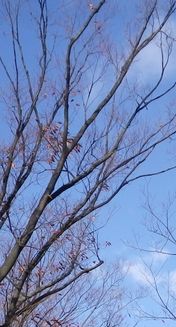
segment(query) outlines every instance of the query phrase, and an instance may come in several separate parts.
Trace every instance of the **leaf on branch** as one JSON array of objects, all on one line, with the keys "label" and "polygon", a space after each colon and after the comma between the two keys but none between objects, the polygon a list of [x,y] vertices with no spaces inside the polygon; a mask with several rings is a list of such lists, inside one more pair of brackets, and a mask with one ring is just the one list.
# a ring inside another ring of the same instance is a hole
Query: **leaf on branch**
[{"label": "leaf on branch", "polygon": [[94,3],[89,3],[88,6],[90,11],[94,11],[96,7],[92,4]]},{"label": "leaf on branch", "polygon": [[22,274],[25,270],[25,266],[20,266],[19,269],[19,270]]},{"label": "leaf on branch", "polygon": [[105,246],[108,247],[112,245],[111,242],[107,241],[106,240]]},{"label": "leaf on branch", "polygon": [[12,168],[15,168],[16,166],[14,162],[12,162],[11,165]]},{"label": "leaf on branch", "polygon": [[102,189],[106,190],[107,192],[109,190],[109,186],[106,181],[105,183],[104,181]]}]

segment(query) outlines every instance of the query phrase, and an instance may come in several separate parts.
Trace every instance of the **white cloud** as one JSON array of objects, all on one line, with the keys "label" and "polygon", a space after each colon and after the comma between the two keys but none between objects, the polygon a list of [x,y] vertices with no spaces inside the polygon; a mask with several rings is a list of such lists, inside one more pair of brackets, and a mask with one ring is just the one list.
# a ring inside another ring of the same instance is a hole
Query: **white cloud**
[{"label": "white cloud", "polygon": [[[168,256],[168,255],[157,253],[151,253],[146,255],[143,257],[143,261],[138,258],[135,259],[137,260],[131,261],[125,261],[123,264],[123,271],[126,275],[132,279],[140,285],[149,287],[154,284],[155,281],[158,284],[164,283],[165,279],[165,272],[160,270],[161,266],[164,267],[163,265],[166,260],[167,260]],[[176,271],[175,273],[175,282],[176,280]],[[158,271],[159,273],[156,272]]]},{"label": "white cloud", "polygon": [[176,295],[176,270],[174,270],[170,272],[169,277],[169,283],[170,291]]},{"label": "white cloud", "polygon": [[151,255],[151,259],[154,263],[158,264],[159,263],[163,263],[170,257],[169,254],[162,253],[156,252],[152,252]]},{"label": "white cloud", "polygon": [[137,262],[132,262],[126,261],[124,264],[123,271],[131,278],[139,284],[144,286],[146,286],[153,282],[153,278],[151,274],[148,269],[147,269],[143,263]]},{"label": "white cloud", "polygon": [[[161,63],[162,65],[161,56],[161,51],[159,47],[156,43],[152,42],[143,50],[137,58],[135,63],[134,65],[133,72],[132,74],[134,78],[135,74],[142,83],[143,84],[152,80],[155,79],[155,80],[159,78],[162,70],[162,68]],[[165,73],[166,78],[170,78],[173,73],[175,72],[175,67],[174,54],[171,54]],[[167,55],[167,50],[165,48],[165,60]],[[173,53],[175,52],[174,50]]]},{"label": "white cloud", "polygon": [[[161,49],[161,40],[159,34],[153,41],[149,43],[149,45],[144,48],[137,57],[134,66],[133,71],[133,76],[136,74],[141,81],[147,82],[151,80],[159,77],[161,73],[162,64]],[[175,76],[175,51],[176,49],[175,42],[172,42],[171,38],[175,39],[176,23],[171,19],[166,25],[164,29],[165,33],[170,36],[170,40],[163,35],[162,44],[164,58],[164,62],[167,57],[169,47],[172,46],[172,52],[170,56],[168,64],[165,73],[165,77],[170,78],[172,74]]]}]

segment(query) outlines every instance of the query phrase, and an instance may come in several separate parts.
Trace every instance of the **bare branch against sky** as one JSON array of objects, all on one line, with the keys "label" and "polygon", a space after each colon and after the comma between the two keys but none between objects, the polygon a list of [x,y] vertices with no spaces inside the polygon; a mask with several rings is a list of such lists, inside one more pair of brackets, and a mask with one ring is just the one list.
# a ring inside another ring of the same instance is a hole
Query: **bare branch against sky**
[{"label": "bare branch against sky", "polygon": [[[176,117],[174,99],[176,83],[175,74],[168,79],[168,73],[173,56],[175,40],[170,27],[175,18],[176,2],[172,1],[133,1],[127,6],[121,1],[55,1],[39,0],[33,1],[3,0],[1,12],[1,41],[0,60],[1,78],[0,87],[2,136],[0,158],[1,189],[0,194],[0,226],[1,230],[0,279],[0,316],[1,326],[110,326],[120,326],[124,321],[121,313],[122,303],[122,294],[118,280],[110,280],[111,273],[103,274],[100,282],[96,287],[92,281],[103,263],[99,251],[99,244],[96,232],[96,214],[106,205],[126,186],[140,178],[155,175],[175,168],[175,165],[147,171],[146,164],[148,160],[162,144],[169,144],[175,139],[176,129]],[[154,45],[157,49],[159,67],[155,75],[149,78],[146,70],[142,70],[142,80],[137,73],[140,66],[145,60],[145,51]],[[83,302],[90,306],[88,310],[83,311]],[[94,308],[104,308],[103,314]],[[115,273],[120,274],[119,265]],[[85,312],[79,317],[78,311]]]}]

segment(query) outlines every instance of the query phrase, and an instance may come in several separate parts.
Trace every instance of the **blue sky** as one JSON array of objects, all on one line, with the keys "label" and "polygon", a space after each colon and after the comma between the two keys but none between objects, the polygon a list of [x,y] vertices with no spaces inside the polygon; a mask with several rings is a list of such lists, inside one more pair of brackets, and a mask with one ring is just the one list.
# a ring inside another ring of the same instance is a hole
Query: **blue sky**
[{"label": "blue sky", "polygon": [[[110,210],[112,210],[112,214],[111,219],[102,232],[103,234],[103,238],[111,242],[111,247],[107,248],[105,252],[105,260],[112,262],[117,261],[121,259],[126,268],[127,275],[125,284],[128,289],[134,290],[145,286],[149,292],[149,296],[147,298],[144,302],[143,309],[149,312],[153,310],[157,310],[157,304],[150,300],[150,295],[151,295],[147,279],[151,280],[151,275],[145,264],[149,265],[154,262],[153,267],[154,271],[158,271],[162,268],[160,275],[161,280],[159,284],[161,286],[166,286],[168,271],[172,275],[175,271],[175,258],[157,254],[139,251],[133,248],[139,246],[146,249],[150,249],[154,247],[154,237],[151,233],[147,232],[146,221],[150,219],[143,206],[146,200],[144,193],[146,188],[147,188],[151,198],[153,198],[155,204],[159,209],[162,205],[162,201],[167,201],[168,195],[175,191],[175,186],[173,182],[175,178],[175,172],[173,172],[148,180],[138,182],[128,187],[128,189],[122,191],[118,198],[114,200]],[[153,321],[140,322],[139,326],[161,326],[161,322]],[[172,326],[176,323],[171,323],[171,321],[167,321],[167,326]],[[104,210],[105,213],[109,214],[108,210]],[[138,244],[135,243],[137,239]]]},{"label": "blue sky", "polygon": [[[171,257],[147,252],[140,252],[132,247],[137,247],[136,240],[142,248],[150,249],[154,247],[155,239],[155,235],[147,231],[146,223],[151,219],[150,215],[145,208],[147,196],[148,195],[153,206],[156,209],[162,214],[162,206],[167,204],[171,198],[175,199],[175,184],[176,170],[164,174],[150,178],[145,178],[137,181],[123,189],[107,208],[102,210],[99,215],[107,218],[111,217],[105,228],[101,231],[103,240],[109,240],[112,245],[104,253],[105,261],[107,262],[121,259],[128,268],[128,273],[126,278],[127,288],[134,290],[135,288],[146,287],[149,294],[145,301],[141,301],[144,310],[150,312],[159,310],[158,304],[150,298],[151,290],[147,282],[147,278],[151,282],[151,275],[145,264],[149,266],[152,264],[152,269],[159,274],[159,280],[158,284],[161,289],[165,288],[161,293],[165,296],[167,292],[168,278],[170,278],[170,288],[175,293],[174,285],[175,283],[175,257]],[[137,59],[131,73],[130,79],[137,79],[143,86],[147,85],[155,80],[160,72],[160,52],[157,41],[151,44]],[[153,172],[174,165],[175,161],[175,149],[174,144],[168,142],[157,149],[142,169],[143,172]],[[166,74],[165,85],[169,85],[175,77],[175,45]],[[153,320],[140,320],[138,325],[143,327],[147,326],[158,327],[164,324],[171,327],[176,323],[169,320]],[[159,119],[165,111],[165,105],[171,103],[170,95],[160,102],[155,104],[155,113],[151,112],[151,119],[154,113]],[[175,20],[171,20],[169,27],[174,33]],[[115,22],[113,26],[114,33],[114,39],[120,35],[115,34],[118,22],[116,26]],[[175,95],[175,89],[172,94],[173,99]],[[174,204],[171,212],[175,210]],[[129,326],[131,322],[129,318]]]}]

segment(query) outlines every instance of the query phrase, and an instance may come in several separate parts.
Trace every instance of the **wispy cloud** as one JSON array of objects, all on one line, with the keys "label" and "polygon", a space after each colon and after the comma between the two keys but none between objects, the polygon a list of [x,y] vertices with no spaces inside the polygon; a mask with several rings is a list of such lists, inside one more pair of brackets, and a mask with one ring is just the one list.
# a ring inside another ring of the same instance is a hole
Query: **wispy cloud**
[{"label": "wispy cloud", "polygon": [[162,263],[163,263],[169,258],[169,254],[165,253],[156,252],[152,252],[150,258],[153,262],[157,264]]},{"label": "wispy cloud", "polygon": [[176,295],[176,270],[172,270],[169,275],[169,286],[171,293],[174,293],[172,294]]},{"label": "wispy cloud", "polygon": [[148,286],[152,283],[153,279],[151,274],[147,269],[143,263],[138,262],[134,262],[126,261],[123,268],[124,272],[126,272],[128,277],[129,277],[139,284],[139,285]]},{"label": "wispy cloud", "polygon": [[[168,55],[168,51],[170,51],[170,55],[167,67],[165,73],[165,77],[169,78],[173,75],[175,78],[175,52],[176,48],[174,40],[175,38],[176,23],[174,20],[170,20],[166,25],[163,32],[162,36],[158,34],[157,38],[150,42],[148,46],[143,49],[137,57],[133,69],[132,74],[134,78],[135,74],[139,79],[145,83],[151,81],[151,80],[159,77],[161,73],[162,67],[162,54],[165,63]],[[169,37],[165,36],[168,35]],[[162,48],[162,53],[161,51]]]},{"label": "wispy cloud", "polygon": [[[148,81],[154,78],[158,78],[160,76],[162,69],[161,49],[160,48],[157,43],[158,42],[152,42],[142,51],[138,57],[134,66],[134,70],[133,74],[137,74],[140,79],[143,80]],[[175,65],[174,54],[171,54],[170,57],[166,70],[165,77],[169,78],[175,70]],[[164,57],[166,61],[167,56],[167,52],[166,47],[164,51]]]},{"label": "wispy cloud", "polygon": [[[140,285],[149,287],[154,284],[155,281],[158,285],[159,284],[163,283],[165,279],[166,271],[160,267],[164,267],[164,265],[165,261],[170,257],[166,254],[162,254],[155,252],[150,252],[152,253],[148,253],[140,259],[141,258],[137,257],[130,261],[126,260],[123,264],[123,270],[127,275],[129,278],[136,282]],[[176,270],[175,273],[175,280],[176,282]]]}]

